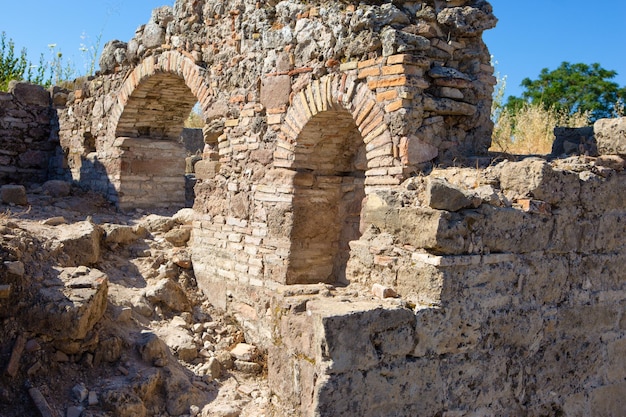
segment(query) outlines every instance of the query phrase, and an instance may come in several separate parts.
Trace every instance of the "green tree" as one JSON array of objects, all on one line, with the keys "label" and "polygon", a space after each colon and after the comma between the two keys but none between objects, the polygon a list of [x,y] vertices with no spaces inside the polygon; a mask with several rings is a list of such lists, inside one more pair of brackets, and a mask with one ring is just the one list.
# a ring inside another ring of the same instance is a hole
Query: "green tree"
[{"label": "green tree", "polygon": [[597,62],[590,65],[580,63],[572,64],[568,62],[564,62],[555,70],[542,69],[537,80],[525,78],[520,85],[527,90],[522,93],[522,97],[508,96],[506,107],[512,112],[519,110],[524,104],[540,104],[546,109],[552,109],[569,114],[580,113],[588,113],[592,122],[600,118],[615,116],[615,109],[626,100],[626,88],[622,88],[616,83],[611,80],[618,74],[614,71],[604,69]]}]

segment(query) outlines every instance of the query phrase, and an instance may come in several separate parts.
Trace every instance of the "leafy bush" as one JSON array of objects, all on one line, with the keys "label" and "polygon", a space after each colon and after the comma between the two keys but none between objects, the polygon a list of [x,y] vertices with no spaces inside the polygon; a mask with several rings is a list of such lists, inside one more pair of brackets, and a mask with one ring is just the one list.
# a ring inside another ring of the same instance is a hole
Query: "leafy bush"
[{"label": "leafy bush", "polygon": [[29,63],[26,58],[26,50],[22,49],[20,54],[16,57],[14,43],[12,39],[7,39],[5,31],[0,36],[0,91],[6,91],[8,87],[8,83],[12,80],[19,80],[23,79],[24,74],[29,66]]},{"label": "leafy bush", "polygon": [[40,57],[39,65],[33,65],[27,58],[27,52],[25,48],[20,51],[19,55],[16,55],[14,41],[6,36],[5,32],[0,33],[0,91],[7,91],[9,82],[13,80],[24,80],[47,87],[51,84],[51,75],[46,79],[46,74],[48,67],[42,54]]}]

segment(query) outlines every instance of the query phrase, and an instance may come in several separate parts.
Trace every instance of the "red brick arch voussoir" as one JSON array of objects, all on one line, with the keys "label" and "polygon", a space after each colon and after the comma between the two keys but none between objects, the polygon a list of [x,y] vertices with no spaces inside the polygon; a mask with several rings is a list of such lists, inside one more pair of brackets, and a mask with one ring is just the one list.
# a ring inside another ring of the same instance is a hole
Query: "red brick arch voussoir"
[{"label": "red brick arch voussoir", "polygon": [[147,57],[134,68],[127,76],[118,93],[117,100],[111,113],[108,130],[112,135],[117,133],[118,124],[129,102],[134,99],[133,95],[140,85],[157,74],[168,73],[181,78],[200,104],[203,115],[208,110],[210,105],[211,89],[206,77],[205,70],[199,66],[191,59],[177,51],[168,51],[159,55]]},{"label": "red brick arch voussoir", "polygon": [[397,184],[399,181],[394,171],[397,167],[397,154],[390,130],[385,121],[385,110],[377,101],[374,93],[370,90],[365,82],[346,74],[339,73],[327,75],[318,80],[312,82],[302,90],[295,94],[283,120],[274,157],[274,167],[293,168],[297,155],[298,137],[308,122],[319,113],[330,111],[346,111],[351,114],[364,142],[368,164],[368,170],[365,175],[369,177],[366,185],[389,184]]}]

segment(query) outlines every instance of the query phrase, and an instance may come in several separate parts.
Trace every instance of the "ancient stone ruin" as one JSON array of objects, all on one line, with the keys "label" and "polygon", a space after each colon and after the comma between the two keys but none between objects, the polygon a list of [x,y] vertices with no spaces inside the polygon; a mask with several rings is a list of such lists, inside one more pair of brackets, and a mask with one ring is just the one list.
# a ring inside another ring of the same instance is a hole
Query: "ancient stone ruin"
[{"label": "ancient stone ruin", "polygon": [[[210,305],[236,318],[246,340],[267,355],[267,381],[276,415],[329,416],[620,415],[626,390],[626,281],[621,273],[625,262],[626,196],[624,119],[599,121],[594,129],[598,153],[552,160],[528,158],[517,161],[489,154],[491,97],[495,80],[482,33],[497,24],[490,4],[485,0],[372,1],[177,1],[174,7],[159,7],[129,42],[108,42],[96,77],[76,81],[72,89],[54,88],[48,96],[20,84],[0,102],[30,109],[20,116],[1,116],[18,143],[0,152],[3,183],[35,183],[58,178],[105,197],[124,213],[182,209],[186,205],[185,172],[195,174],[193,209],[178,226],[190,233],[182,242],[189,255],[187,270]],[[201,159],[180,140],[184,122],[195,105],[204,121]],[[167,409],[170,415],[191,414],[201,396],[191,396]],[[75,355],[97,349],[83,341],[73,345]],[[153,314],[133,299],[129,314]],[[34,99],[21,99],[18,90],[29,88]],[[95,324],[90,322],[85,334],[64,336],[81,341]],[[97,258],[70,266],[99,265]],[[128,256],[143,257],[140,249],[129,249]],[[159,276],[162,289],[174,277]],[[114,250],[129,243],[108,241]],[[148,341],[134,341],[144,353]],[[96,288],[106,298],[106,284]]]}]

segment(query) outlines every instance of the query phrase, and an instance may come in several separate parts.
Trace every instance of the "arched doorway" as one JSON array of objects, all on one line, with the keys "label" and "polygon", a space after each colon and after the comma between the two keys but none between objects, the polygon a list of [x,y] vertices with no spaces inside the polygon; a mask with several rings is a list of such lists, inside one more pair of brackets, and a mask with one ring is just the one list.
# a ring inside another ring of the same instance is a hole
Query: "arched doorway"
[{"label": "arched doorway", "polygon": [[349,242],[360,237],[359,230],[361,203],[365,196],[364,187],[366,165],[363,140],[351,115],[347,110],[322,112],[311,118],[299,135],[295,152],[294,169],[298,172],[294,181],[294,195],[293,204],[294,218],[291,236],[291,250],[287,275],[287,283],[346,283],[345,268],[349,255]]},{"label": "arched doorway", "polygon": [[[202,98],[206,101],[209,95],[209,90],[204,81],[202,70],[186,57],[174,52],[167,52],[158,57],[150,57],[140,64],[129,76],[121,89],[118,100],[117,119],[113,118],[115,139],[119,162],[118,166],[119,172],[114,173],[119,208],[124,209],[141,208],[145,209],[164,208],[176,210],[186,206],[186,193],[185,160],[189,153],[181,138],[185,122],[193,108]],[[198,108],[203,109],[201,100]]]},{"label": "arched doorway", "polygon": [[297,171],[294,176],[292,205],[293,213],[293,224],[290,234],[290,249],[287,262],[286,284],[305,284],[322,282],[347,285],[346,265],[350,255],[349,241],[360,239],[360,218],[362,202],[366,192],[367,175],[378,174],[367,169],[371,158],[393,160],[391,137],[384,121],[384,111],[367,85],[354,79],[350,81],[338,74],[327,76],[310,84],[307,88],[296,95],[286,115],[282,131],[282,140],[275,155],[275,165]]}]

